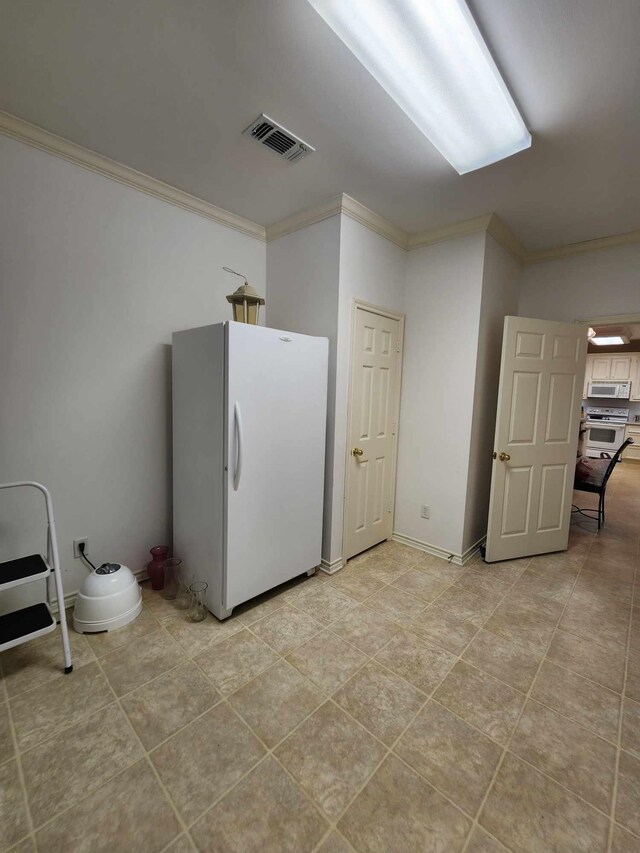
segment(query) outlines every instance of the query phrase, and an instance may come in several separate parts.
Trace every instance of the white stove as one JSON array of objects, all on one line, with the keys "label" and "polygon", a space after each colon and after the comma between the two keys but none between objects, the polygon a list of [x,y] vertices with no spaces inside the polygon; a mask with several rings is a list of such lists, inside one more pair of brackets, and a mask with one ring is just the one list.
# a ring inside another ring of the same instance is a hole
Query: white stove
[{"label": "white stove", "polygon": [[612,456],[618,448],[624,441],[625,427],[629,417],[629,408],[590,406],[586,410],[586,455],[590,457],[599,458],[603,452]]}]

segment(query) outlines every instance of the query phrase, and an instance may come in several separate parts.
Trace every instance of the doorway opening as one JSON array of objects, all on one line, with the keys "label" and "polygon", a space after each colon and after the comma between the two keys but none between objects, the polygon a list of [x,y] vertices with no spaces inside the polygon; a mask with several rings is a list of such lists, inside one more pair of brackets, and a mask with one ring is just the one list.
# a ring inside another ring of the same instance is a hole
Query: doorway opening
[{"label": "doorway opening", "polygon": [[[579,453],[590,458],[600,458],[603,453],[611,455],[620,447],[627,437],[637,435],[640,439],[640,314],[602,318],[591,318],[587,321],[590,331],[583,393],[582,416],[584,424],[579,445]],[[637,447],[630,446],[623,455],[624,460],[640,460],[640,440]]]},{"label": "doorway opening", "polygon": [[[573,522],[587,528],[589,524],[599,530],[606,519],[606,489],[614,488],[624,481],[628,488],[640,489],[640,394],[640,314],[594,317],[582,321],[589,325],[589,338],[581,414],[581,423],[576,472],[576,485],[582,506],[579,510],[575,496]],[[598,500],[585,501],[584,491],[593,491],[592,483],[600,477],[606,477],[605,488],[597,492]]]}]

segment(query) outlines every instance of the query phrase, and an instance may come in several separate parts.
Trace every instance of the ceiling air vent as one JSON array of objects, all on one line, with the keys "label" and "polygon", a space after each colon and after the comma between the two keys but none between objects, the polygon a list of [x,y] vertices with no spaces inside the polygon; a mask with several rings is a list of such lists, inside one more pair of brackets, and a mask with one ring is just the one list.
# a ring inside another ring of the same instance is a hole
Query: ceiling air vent
[{"label": "ceiling air vent", "polygon": [[316,150],[309,145],[264,114],[262,114],[244,130],[243,134],[270,148],[282,157],[290,162],[296,162]]}]

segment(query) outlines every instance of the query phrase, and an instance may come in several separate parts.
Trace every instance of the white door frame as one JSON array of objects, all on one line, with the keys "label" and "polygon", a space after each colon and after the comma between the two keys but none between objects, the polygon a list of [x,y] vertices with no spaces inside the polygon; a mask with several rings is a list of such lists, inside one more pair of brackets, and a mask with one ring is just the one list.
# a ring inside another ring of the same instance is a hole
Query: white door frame
[{"label": "white door frame", "polygon": [[399,425],[404,336],[405,315],[373,304],[357,298],[352,298],[351,305],[350,337],[348,371],[347,421],[346,430],[344,487],[342,541],[342,566],[347,564],[346,552],[348,515],[347,510],[350,487],[349,465],[351,454],[350,440],[352,421],[352,395],[353,391],[352,370],[355,358],[355,335],[357,311],[361,309],[394,320],[398,321],[398,357],[396,363],[396,398],[393,404],[393,413],[396,427],[392,443],[392,474],[391,509],[388,540],[392,537],[394,527]]},{"label": "white door frame", "polygon": [[640,323],[640,313],[629,313],[629,314],[592,317],[581,319],[576,319],[574,322],[581,324],[598,325],[622,325],[625,323]]}]

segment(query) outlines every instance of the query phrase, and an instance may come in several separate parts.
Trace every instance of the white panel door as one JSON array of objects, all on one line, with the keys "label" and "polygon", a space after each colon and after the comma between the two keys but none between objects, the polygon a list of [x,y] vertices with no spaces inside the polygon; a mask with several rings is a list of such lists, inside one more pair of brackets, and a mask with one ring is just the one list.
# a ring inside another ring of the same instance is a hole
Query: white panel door
[{"label": "white panel door", "polygon": [[567,549],[587,341],[587,326],[506,316],[504,329],[486,553],[489,562]]},{"label": "white panel door", "polygon": [[400,380],[400,320],[380,314],[357,305],[355,321],[351,371],[349,455],[347,474],[346,541],[345,555],[347,559],[391,536],[395,465],[396,422]]},{"label": "white panel door", "polygon": [[226,568],[223,598],[228,609],[320,564],[321,553],[328,363],[328,339],[229,322],[227,329],[227,405]]}]

